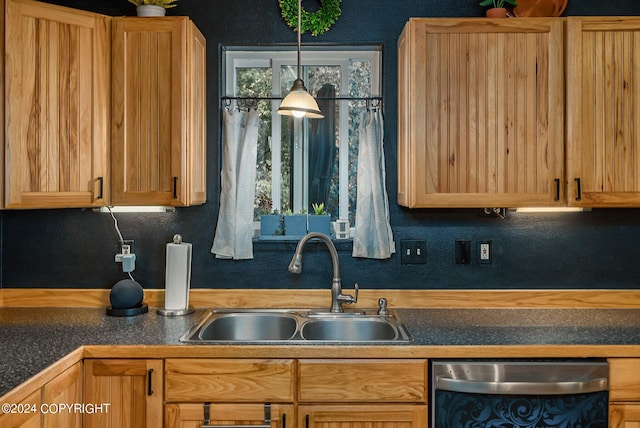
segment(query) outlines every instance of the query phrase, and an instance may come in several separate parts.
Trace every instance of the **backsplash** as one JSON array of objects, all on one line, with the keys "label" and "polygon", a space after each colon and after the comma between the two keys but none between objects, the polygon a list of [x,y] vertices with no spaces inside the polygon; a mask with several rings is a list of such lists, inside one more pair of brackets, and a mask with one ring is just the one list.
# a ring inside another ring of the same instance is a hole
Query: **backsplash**
[{"label": "backsplash", "polygon": [[[362,288],[455,289],[540,289],[639,288],[640,270],[636,269],[637,244],[640,240],[640,216],[635,209],[602,209],[581,213],[508,213],[505,219],[482,216],[480,210],[407,210],[396,205],[397,177],[396,157],[397,111],[397,39],[407,19],[413,16],[481,16],[484,10],[475,0],[444,2],[432,0],[411,0],[399,2],[374,1],[362,8],[362,3],[345,0],[342,4],[342,16],[329,32],[316,38],[303,35],[303,44],[377,44],[383,46],[383,56],[386,169],[391,221],[398,252],[402,238],[427,240],[427,264],[401,265],[398,253],[386,261],[352,259],[349,244],[339,245],[343,287],[349,291],[357,281]],[[309,245],[304,254],[305,269],[301,275],[292,275],[286,270],[296,244],[256,245],[253,261],[219,261],[210,253],[219,203],[219,57],[220,45],[294,44],[296,36],[281,19],[276,1],[250,0],[243,2],[228,2],[205,0],[180,0],[170,14],[189,15],[207,39],[208,115],[207,203],[201,206],[177,209],[173,213],[116,214],[124,238],[136,240],[136,268],[132,275],[146,288],[163,288],[165,247],[176,232],[193,245],[192,288],[329,288],[331,283],[331,265],[328,253],[320,246]],[[0,286],[7,288],[43,287],[108,288],[126,275],[114,261],[118,238],[109,215],[87,209],[0,211]],[[565,15],[640,15],[640,3],[636,0],[620,0],[606,4],[593,0],[570,0]],[[48,2],[113,15],[135,15],[135,7],[126,0],[56,0]],[[458,238],[471,242],[471,264],[455,265],[454,244]],[[485,240],[492,240],[493,259],[491,264],[479,264],[476,243]]]}]

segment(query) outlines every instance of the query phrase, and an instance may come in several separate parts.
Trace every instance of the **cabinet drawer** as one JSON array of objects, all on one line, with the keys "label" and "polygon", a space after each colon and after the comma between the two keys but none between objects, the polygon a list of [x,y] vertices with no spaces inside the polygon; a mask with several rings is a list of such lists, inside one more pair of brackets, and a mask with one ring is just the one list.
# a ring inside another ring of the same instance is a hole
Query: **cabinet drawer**
[{"label": "cabinet drawer", "polygon": [[165,383],[165,396],[167,401],[174,402],[292,402],[294,395],[294,360],[288,359],[276,359],[272,360],[254,359],[167,359],[165,367],[166,372]]},{"label": "cabinet drawer", "polygon": [[613,358],[608,360],[610,365],[610,401],[636,401],[640,400],[640,359]]},{"label": "cabinet drawer", "polygon": [[426,402],[426,360],[299,360],[299,402],[305,402]]}]

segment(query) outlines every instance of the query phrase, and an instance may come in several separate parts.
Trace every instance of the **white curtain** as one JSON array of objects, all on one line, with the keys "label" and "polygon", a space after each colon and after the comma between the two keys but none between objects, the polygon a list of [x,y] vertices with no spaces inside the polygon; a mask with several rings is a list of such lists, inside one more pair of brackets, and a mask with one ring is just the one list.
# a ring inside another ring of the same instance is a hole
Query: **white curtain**
[{"label": "white curtain", "polygon": [[232,259],[237,260],[253,258],[253,248],[252,244],[257,150],[259,116],[257,110],[253,109],[247,112],[223,109],[222,142],[222,162],[220,207],[214,240],[211,252],[216,254],[216,258]]},{"label": "white curtain", "polygon": [[395,251],[395,245],[389,219],[389,209],[385,178],[385,163],[383,141],[383,118],[380,109],[376,108],[367,110],[363,115],[359,137],[359,144],[357,178],[357,202],[355,220],[355,226],[356,230],[353,242],[353,257],[380,259],[390,258]]}]

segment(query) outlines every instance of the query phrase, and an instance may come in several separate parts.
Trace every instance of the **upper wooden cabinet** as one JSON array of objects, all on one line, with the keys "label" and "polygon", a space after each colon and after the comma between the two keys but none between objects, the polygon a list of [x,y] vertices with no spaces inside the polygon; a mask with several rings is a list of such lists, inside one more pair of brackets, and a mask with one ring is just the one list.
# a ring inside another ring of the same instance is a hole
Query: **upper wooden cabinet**
[{"label": "upper wooden cabinet", "polygon": [[5,119],[5,165],[4,207],[9,208],[39,208],[104,206],[108,198],[109,173],[108,169],[110,84],[110,17],[28,0],[6,0],[4,11],[5,37],[5,78],[4,97]]},{"label": "upper wooden cabinet", "polygon": [[206,98],[205,85],[206,43],[204,37],[187,17],[167,17],[163,18],[113,18],[112,78],[112,205],[159,205],[184,206],[204,203],[206,198]]},{"label": "upper wooden cabinet", "polygon": [[413,18],[407,24],[399,40],[398,204],[409,207],[507,207],[564,205],[564,75],[563,18],[506,20]]},{"label": "upper wooden cabinet", "polygon": [[585,18],[567,18],[568,35],[567,46],[567,112],[568,116],[567,151],[568,205],[595,207],[640,207],[640,49],[640,18],[589,17]]}]

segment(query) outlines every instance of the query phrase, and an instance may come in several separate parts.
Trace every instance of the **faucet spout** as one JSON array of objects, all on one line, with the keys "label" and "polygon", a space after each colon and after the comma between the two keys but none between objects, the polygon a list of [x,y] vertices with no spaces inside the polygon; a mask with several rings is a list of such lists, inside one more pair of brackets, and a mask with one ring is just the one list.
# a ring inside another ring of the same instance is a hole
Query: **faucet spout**
[{"label": "faucet spout", "polygon": [[327,247],[331,257],[333,269],[333,277],[331,286],[332,294],[331,312],[343,312],[342,303],[357,303],[357,297],[358,289],[356,285],[356,296],[346,295],[342,293],[338,253],[332,241],[324,234],[315,232],[311,232],[302,237],[298,243],[293,257],[289,265],[289,271],[296,274],[302,273],[302,254],[305,244],[310,240],[316,238],[323,242]]}]

